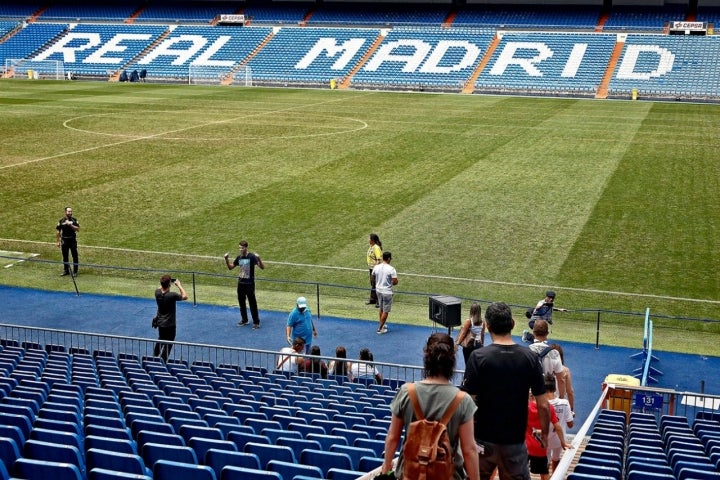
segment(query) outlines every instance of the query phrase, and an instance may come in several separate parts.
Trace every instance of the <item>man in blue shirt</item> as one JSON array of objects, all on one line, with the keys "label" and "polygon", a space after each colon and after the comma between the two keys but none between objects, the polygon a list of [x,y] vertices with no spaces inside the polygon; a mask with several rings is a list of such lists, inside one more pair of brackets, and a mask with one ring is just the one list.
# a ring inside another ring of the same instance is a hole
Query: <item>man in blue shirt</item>
[{"label": "man in blue shirt", "polygon": [[296,305],[289,315],[286,328],[286,339],[288,344],[292,344],[293,340],[298,337],[305,341],[305,352],[309,353],[313,337],[317,337],[317,332],[314,326],[310,310],[307,305],[307,301],[305,297],[299,297],[296,302]]}]

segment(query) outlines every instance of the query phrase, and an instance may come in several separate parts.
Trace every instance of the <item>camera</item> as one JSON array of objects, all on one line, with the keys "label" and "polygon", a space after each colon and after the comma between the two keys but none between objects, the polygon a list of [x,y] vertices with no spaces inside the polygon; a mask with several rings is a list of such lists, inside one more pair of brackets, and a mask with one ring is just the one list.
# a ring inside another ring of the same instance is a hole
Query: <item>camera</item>
[{"label": "camera", "polygon": [[175,283],[177,279],[176,278],[172,278],[170,279],[171,283]]}]

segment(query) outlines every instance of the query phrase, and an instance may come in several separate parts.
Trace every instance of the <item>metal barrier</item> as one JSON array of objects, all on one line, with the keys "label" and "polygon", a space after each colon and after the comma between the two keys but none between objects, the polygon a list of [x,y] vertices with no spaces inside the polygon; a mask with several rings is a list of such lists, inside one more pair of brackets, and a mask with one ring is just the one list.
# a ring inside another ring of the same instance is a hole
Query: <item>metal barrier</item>
[{"label": "metal barrier", "polygon": [[[47,351],[60,350],[71,353],[75,352],[103,354],[109,352],[116,356],[120,354],[132,354],[140,358],[153,356],[153,351],[159,340],[124,336],[96,334],[66,330],[45,329],[5,324],[0,324],[0,341],[15,341],[20,347],[40,349]],[[279,352],[235,347],[227,347],[198,343],[161,341],[173,345],[169,361],[184,361],[191,365],[196,362],[209,362],[216,366],[225,365],[245,369],[249,367],[274,372]],[[356,363],[372,364],[382,375],[383,383],[395,388],[400,384],[422,379],[424,368],[416,366],[377,362],[366,362],[326,356],[320,356],[323,361],[349,361]],[[292,354],[291,357],[306,357],[302,354]]]},{"label": "metal barrier", "polygon": [[628,416],[633,412],[652,413],[659,425],[661,416],[666,415],[686,416],[690,425],[697,418],[720,418],[720,396],[701,393],[639,386],[629,386],[606,384],[593,409],[584,423],[578,430],[572,442],[572,448],[566,451],[550,480],[561,480],[565,478],[572,463],[580,452],[581,448],[588,438],[588,433],[601,410],[606,408],[622,411]]}]

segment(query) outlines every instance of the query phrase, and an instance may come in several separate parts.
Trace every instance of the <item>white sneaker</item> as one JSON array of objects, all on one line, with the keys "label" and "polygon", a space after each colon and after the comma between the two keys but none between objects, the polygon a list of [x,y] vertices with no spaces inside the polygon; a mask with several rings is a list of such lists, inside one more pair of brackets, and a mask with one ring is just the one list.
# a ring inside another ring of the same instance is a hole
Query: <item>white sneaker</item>
[{"label": "white sneaker", "polygon": [[384,328],[378,330],[376,333],[379,335],[385,334],[388,333],[388,329],[387,326],[382,327]]}]

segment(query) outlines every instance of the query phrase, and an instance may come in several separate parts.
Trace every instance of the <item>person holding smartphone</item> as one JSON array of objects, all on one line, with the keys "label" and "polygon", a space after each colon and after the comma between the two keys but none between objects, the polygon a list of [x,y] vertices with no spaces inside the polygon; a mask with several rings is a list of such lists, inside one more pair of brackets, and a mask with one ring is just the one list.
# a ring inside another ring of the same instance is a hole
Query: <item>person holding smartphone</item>
[{"label": "person holding smartphone", "polygon": [[[166,342],[174,342],[176,335],[176,306],[177,302],[187,300],[188,297],[180,281],[172,278],[168,275],[163,275],[160,280],[160,288],[155,290],[155,297],[157,305],[156,323],[158,330],[158,341],[154,348],[154,356],[158,356],[166,361],[174,344]],[[178,288],[179,292],[170,291],[173,284]]]}]

